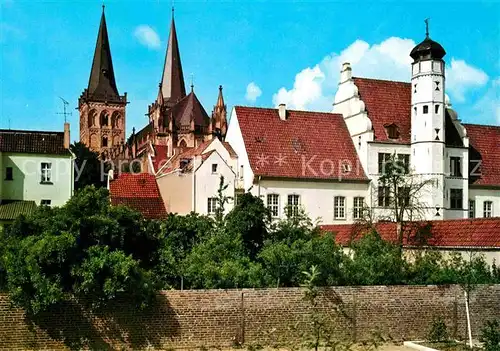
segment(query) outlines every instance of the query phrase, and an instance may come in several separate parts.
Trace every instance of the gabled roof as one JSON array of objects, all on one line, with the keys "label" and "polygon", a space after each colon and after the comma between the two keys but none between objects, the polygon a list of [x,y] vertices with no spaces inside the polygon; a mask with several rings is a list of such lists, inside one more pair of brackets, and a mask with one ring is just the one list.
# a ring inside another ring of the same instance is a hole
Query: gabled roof
[{"label": "gabled roof", "polygon": [[[302,179],[329,179],[367,181],[367,178],[361,166],[353,143],[342,115],[327,113],[287,110],[287,120],[281,120],[277,109],[236,106],[235,110],[252,170],[256,176]],[[351,169],[345,173],[343,169],[343,164],[349,164]]]},{"label": "gabled roof", "polygon": [[92,64],[87,93],[89,98],[95,100],[112,101],[121,102],[118,90],[116,84],[107,29],[106,21],[103,7],[96,45]]},{"label": "gabled roof", "polygon": [[[491,126],[471,124],[464,124],[469,140],[469,151],[470,170],[475,172],[469,178],[470,185],[485,186],[500,186],[500,126]],[[478,173],[478,177],[473,175]]]},{"label": "gabled roof", "polygon": [[[411,83],[362,78],[352,78],[358,89],[359,96],[364,103],[370,119],[372,123],[375,136],[374,140],[393,143],[398,143],[409,144],[411,140]],[[394,124],[398,127],[399,135],[399,139],[390,139],[386,132],[386,126]]]},{"label": "gabled roof", "polygon": [[29,131],[23,130],[4,130],[0,129],[0,152],[24,153],[37,154],[64,155],[71,155],[68,149],[64,148],[64,132],[58,132]]},{"label": "gabled roof", "polygon": [[[452,220],[430,221],[416,222],[412,223],[410,233],[405,235],[403,244],[407,247],[424,245],[440,248],[491,248],[500,249],[500,217],[493,218],[463,219]],[[325,231],[331,232],[336,234],[336,241],[340,244],[346,246],[370,232],[369,228],[356,224],[348,224],[344,225],[324,225],[320,227]],[[392,242],[397,242],[396,222],[380,222],[375,224],[375,228],[383,239]],[[421,236],[430,232],[430,236],[425,242]]]},{"label": "gabled roof", "polygon": [[125,205],[143,214],[144,217],[150,219],[157,219],[165,217],[167,213],[156,182],[154,175],[147,173],[141,173],[137,174],[129,173],[122,173],[115,179],[110,182],[110,197],[112,205]]},{"label": "gabled roof", "polygon": [[178,43],[174,19],[172,16],[170,33],[167,46],[167,51],[166,53],[160,89],[163,99],[167,103],[175,103],[186,96],[185,86],[182,68]]},{"label": "gabled roof", "polygon": [[6,201],[4,200],[0,202],[0,221],[11,221],[16,219],[20,215],[28,215],[35,211],[36,207],[35,201]]}]

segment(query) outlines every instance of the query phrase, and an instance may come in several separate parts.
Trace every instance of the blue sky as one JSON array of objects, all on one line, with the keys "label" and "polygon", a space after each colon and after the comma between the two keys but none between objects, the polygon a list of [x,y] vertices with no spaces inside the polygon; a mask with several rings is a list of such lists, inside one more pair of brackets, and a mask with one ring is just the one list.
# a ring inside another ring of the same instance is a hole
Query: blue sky
[{"label": "blue sky", "polygon": [[[409,2],[338,1],[334,2],[253,2],[247,1],[201,2],[175,1],[175,17],[183,67],[187,86],[194,74],[195,91],[209,113],[216,100],[219,84],[223,84],[225,98],[229,108],[236,104],[271,106],[283,101],[293,108],[330,110],[339,76],[340,63],[345,60],[353,62],[353,75],[409,81],[409,49],[424,38],[424,19],[430,17],[430,35],[447,50],[447,92],[461,119],[471,123],[500,124],[499,98],[500,84],[500,2],[433,1]],[[87,85],[101,12],[101,1],[32,1],[0,0],[0,128],[19,129],[62,130],[63,116],[55,114],[63,109],[59,95],[70,102],[73,140],[78,137],[77,99]],[[147,107],[156,97],[163,63],[171,16],[171,1],[106,1],[106,14],[116,79],[120,93],[127,92],[130,103],[127,108],[127,133],[146,124]]]}]

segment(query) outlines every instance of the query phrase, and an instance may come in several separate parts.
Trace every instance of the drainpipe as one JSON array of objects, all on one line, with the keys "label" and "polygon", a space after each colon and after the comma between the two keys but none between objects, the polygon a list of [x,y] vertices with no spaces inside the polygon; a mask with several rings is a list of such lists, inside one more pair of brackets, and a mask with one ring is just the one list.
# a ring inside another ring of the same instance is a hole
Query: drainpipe
[{"label": "drainpipe", "polygon": [[192,176],[193,181],[192,188],[193,192],[192,205],[193,212],[196,212],[196,174],[195,176],[196,170],[196,156],[194,156],[193,159],[193,178]]}]

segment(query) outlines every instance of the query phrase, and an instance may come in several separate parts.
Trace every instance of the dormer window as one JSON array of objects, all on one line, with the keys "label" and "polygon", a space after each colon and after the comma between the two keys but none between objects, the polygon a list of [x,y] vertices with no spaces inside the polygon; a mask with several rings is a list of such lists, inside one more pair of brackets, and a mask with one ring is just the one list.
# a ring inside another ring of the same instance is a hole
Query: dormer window
[{"label": "dormer window", "polygon": [[180,160],[180,167],[181,169],[185,168],[188,164],[189,163],[189,159],[184,159]]},{"label": "dormer window", "polygon": [[349,163],[345,162],[342,165],[343,174],[344,173],[349,173],[351,170],[351,165]]},{"label": "dormer window", "polygon": [[399,137],[399,131],[397,125],[393,124],[386,126],[386,132],[389,139],[398,139]]}]

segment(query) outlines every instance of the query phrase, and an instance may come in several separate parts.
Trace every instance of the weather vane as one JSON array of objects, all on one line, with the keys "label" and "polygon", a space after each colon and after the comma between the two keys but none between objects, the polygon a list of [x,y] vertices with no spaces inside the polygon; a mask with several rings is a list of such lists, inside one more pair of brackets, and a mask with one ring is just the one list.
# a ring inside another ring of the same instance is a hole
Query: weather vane
[{"label": "weather vane", "polygon": [[426,38],[430,37],[429,36],[429,19],[431,18],[426,18],[424,21],[426,25]]}]

